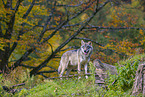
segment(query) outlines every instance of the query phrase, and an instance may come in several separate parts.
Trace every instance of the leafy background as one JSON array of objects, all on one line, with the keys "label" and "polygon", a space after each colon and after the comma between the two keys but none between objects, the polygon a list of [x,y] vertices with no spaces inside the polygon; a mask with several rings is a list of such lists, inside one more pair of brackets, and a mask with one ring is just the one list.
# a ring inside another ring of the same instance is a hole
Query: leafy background
[{"label": "leafy background", "polygon": [[[117,66],[119,65],[115,64],[121,60],[125,60],[133,56],[144,53],[145,34],[144,30],[145,26],[145,1],[141,0],[70,0],[33,0],[0,0],[0,39],[0,71],[3,77],[1,78],[6,81],[8,86],[23,82],[29,77],[35,76],[38,80],[33,80],[35,81],[44,80],[44,78],[55,77],[59,76],[56,71],[59,65],[60,58],[63,53],[68,50],[74,49],[78,49],[80,46],[80,42],[83,38],[84,41],[92,41],[93,45],[93,53],[91,57],[91,62],[95,59],[99,59],[103,62]],[[131,66],[136,63],[129,62],[121,65],[128,67],[118,68],[118,72],[125,72],[123,70],[129,70],[128,74],[129,73],[136,70],[137,67],[133,67]],[[36,84],[30,85],[32,88]],[[132,84],[132,79],[130,81]],[[31,80],[31,78],[28,79]],[[13,83],[10,82],[13,81]]]}]

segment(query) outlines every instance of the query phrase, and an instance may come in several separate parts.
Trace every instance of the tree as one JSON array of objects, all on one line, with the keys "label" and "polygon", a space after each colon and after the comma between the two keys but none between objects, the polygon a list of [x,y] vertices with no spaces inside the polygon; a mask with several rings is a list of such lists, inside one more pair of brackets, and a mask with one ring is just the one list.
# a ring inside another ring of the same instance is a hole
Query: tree
[{"label": "tree", "polygon": [[[99,48],[113,52],[123,53],[120,51],[113,48],[113,50],[110,45],[103,44],[95,41],[97,37],[91,36],[95,33],[98,37],[103,33],[109,33],[110,29],[140,29],[140,28],[132,26],[125,27],[118,23],[120,22],[114,17],[115,23],[113,20],[108,23],[107,18],[108,14],[105,18],[99,15],[105,15],[103,12],[105,9],[107,14],[107,10],[113,10],[114,6],[111,5],[117,3],[113,0],[83,0],[85,1],[77,0],[79,1],[73,0],[58,1],[56,0],[5,0],[1,0],[0,3],[1,5],[0,18],[0,69],[2,73],[9,73],[9,70],[15,70],[18,66],[22,66],[30,69],[30,76],[39,74],[45,77],[44,73],[51,73],[57,71],[56,69],[59,65],[57,61],[53,61],[58,59],[55,58],[59,58],[61,54],[61,51],[65,50],[70,44],[74,42],[74,39],[80,39],[89,40],[100,46]],[[113,18],[117,13],[111,13]],[[106,19],[103,25],[102,19]],[[106,37],[102,39],[106,41]],[[107,44],[110,44],[107,39]],[[98,26],[94,25],[96,22]],[[119,26],[113,26],[117,24]],[[98,20],[97,22],[93,20]],[[115,37],[119,35],[118,33]],[[107,37],[110,35],[105,35]],[[62,48],[67,47],[64,49]]]},{"label": "tree", "polygon": [[[9,69],[14,69],[19,66],[24,66],[23,62],[29,60],[28,56],[30,56],[33,52],[37,52],[38,48],[41,47],[40,48],[44,46],[51,47],[51,54],[42,62],[37,66],[32,69],[31,74],[31,75],[36,74],[37,74],[39,70],[46,66],[46,65],[51,59],[55,57],[58,52],[76,36],[83,30],[86,25],[90,22],[97,12],[101,10],[109,1],[102,2],[105,4],[103,4],[98,0],[97,1],[71,2],[73,4],[69,5],[67,4],[71,1],[62,2],[52,1],[42,1],[30,0],[26,1],[20,0],[17,1],[13,0],[8,0],[6,1],[2,0],[1,3],[2,4],[1,8],[3,9],[1,13],[0,21],[1,21],[0,26],[1,48],[0,53],[1,51],[1,57],[0,68],[3,73],[8,72]],[[91,9],[89,8],[93,8],[93,10],[92,15],[82,22],[78,22],[82,24],[82,25],[77,31],[53,51],[54,48],[53,48],[52,44],[48,42],[53,37],[64,27],[69,25],[73,19],[78,18],[83,13],[87,10]],[[9,66],[9,62],[12,57],[14,57],[17,52],[18,52],[21,57],[20,57],[14,61],[12,66]],[[98,7],[99,3],[100,3],[101,7]],[[46,52],[44,51],[38,50],[40,51],[38,52]],[[71,10],[71,13],[67,11]],[[73,9],[70,7],[74,7]],[[74,9],[79,8],[76,10]]]}]

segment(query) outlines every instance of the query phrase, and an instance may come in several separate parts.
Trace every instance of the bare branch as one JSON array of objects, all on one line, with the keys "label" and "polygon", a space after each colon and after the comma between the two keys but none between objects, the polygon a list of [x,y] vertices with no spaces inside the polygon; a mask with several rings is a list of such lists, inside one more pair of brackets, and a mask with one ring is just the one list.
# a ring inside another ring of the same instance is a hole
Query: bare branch
[{"label": "bare branch", "polygon": [[[97,42],[87,38],[76,37],[73,39],[78,39],[90,41],[96,44],[104,47],[105,46]],[[109,50],[117,54],[122,55],[124,54],[120,53],[119,53],[114,50],[110,49],[105,49],[105,50]],[[100,50],[103,51],[104,51],[104,50]]]},{"label": "bare branch", "polygon": [[52,70],[48,71],[41,71],[36,74],[47,73],[52,73],[57,71],[55,70]]},{"label": "bare branch", "polygon": [[34,66],[30,66],[22,64],[18,65],[23,67],[30,68],[36,68]]},{"label": "bare branch", "polygon": [[[44,35],[45,31],[46,33],[46,28],[48,24],[51,19],[52,16],[55,9],[55,8],[56,7],[52,8],[52,10],[50,14],[47,19],[47,21],[46,21],[42,31],[39,37],[38,42],[39,43]],[[56,1],[54,4],[55,7],[56,3]]]},{"label": "bare branch", "polygon": [[77,7],[84,4],[87,4],[91,1],[89,0],[90,1],[83,3],[82,1],[80,4],[74,5],[65,5],[59,4],[55,6],[62,7]]},{"label": "bare branch", "polygon": [[[28,49],[19,60],[18,60],[14,63],[14,67],[15,67],[19,66],[22,61],[30,55],[28,54],[31,54],[36,48],[37,47],[33,47],[29,49]],[[40,35],[40,39],[39,37],[38,42],[40,42],[46,30],[46,28],[48,24],[49,20],[50,21],[52,14],[49,15],[44,27],[43,26],[43,30],[41,34]],[[15,42],[12,47],[12,50],[14,50],[14,49],[17,45],[17,43]],[[19,37],[21,33],[21,31],[19,31],[19,35],[17,40],[19,40]],[[33,4],[35,0],[32,2]],[[29,8],[28,10],[30,10]],[[53,11],[52,12],[53,14]]]},{"label": "bare branch", "polygon": [[1,21],[0,23],[0,37],[4,37],[3,36],[1,25]]},{"label": "bare branch", "polygon": [[38,74],[41,75],[45,78],[49,78],[46,76],[42,73]]},{"label": "bare branch", "polygon": [[105,46],[97,42],[87,38],[76,37],[73,39],[78,39],[90,41],[98,45],[103,46]]},{"label": "bare branch", "polygon": [[97,9],[96,7],[96,9],[92,14],[86,21],[83,25],[82,23],[82,26],[77,30],[79,31],[77,31],[71,36],[69,37],[71,38],[69,38],[56,49],[49,57],[46,57],[48,58],[39,65],[37,67],[30,71],[30,76],[35,75],[36,75],[39,70],[46,66],[46,65],[51,59],[52,58],[54,57],[57,52],[58,52],[66,45],[80,33],[85,27],[93,18],[97,13],[99,11],[110,1],[106,1],[104,4]]},{"label": "bare branch", "polygon": [[33,0],[29,8],[25,14],[24,14],[22,18],[24,18],[25,19],[28,15],[32,9],[35,3],[35,0]]},{"label": "bare branch", "polygon": [[10,87],[11,88],[17,87],[18,86],[22,86],[26,84],[24,83],[20,83],[22,84],[17,84]]},{"label": "bare branch", "polygon": [[82,23],[71,24],[73,25],[68,25],[68,24],[63,26],[62,28],[72,27],[81,25],[83,23],[81,22]]},{"label": "bare branch", "polygon": [[99,29],[109,29],[113,30],[126,29],[132,29],[141,30],[139,29],[145,30],[144,28],[131,27],[108,27],[96,26],[91,26],[89,27],[85,27],[85,29],[90,29],[94,28]]},{"label": "bare branch", "polygon": [[40,42],[42,38],[43,37],[45,32],[46,32],[46,28],[48,24],[51,19],[52,15],[52,12],[48,17],[46,22],[45,23],[45,24],[41,33],[39,37],[38,42]]},{"label": "bare branch", "polygon": [[[78,77],[79,75],[78,74],[74,74],[74,75],[65,76],[59,77],[47,77],[47,79],[56,79],[63,78],[67,78]],[[90,73],[86,74],[82,74],[82,76],[86,76],[87,75],[88,76],[93,75],[98,76],[98,74],[93,74]]]},{"label": "bare branch", "polygon": [[51,48],[51,52],[53,53],[53,47],[52,46],[48,41],[48,45],[49,44]]},{"label": "bare branch", "polygon": [[58,70],[56,69],[55,68],[51,66],[46,66],[48,67],[55,70],[56,71]]},{"label": "bare branch", "polygon": [[66,24],[68,21],[67,19],[66,21],[65,21],[56,27],[55,31],[50,34],[47,38],[43,38],[45,39],[39,44],[43,44],[44,43],[56,34],[57,31],[62,28],[62,26]]},{"label": "bare branch", "polygon": [[[59,51],[64,51],[70,49],[74,48],[72,49],[78,49],[80,47],[76,46],[71,46],[69,47],[61,50]],[[74,39],[75,39],[75,38],[74,37]]]},{"label": "bare branch", "polygon": [[70,18],[66,20],[56,27],[55,31],[51,33],[48,37],[44,39],[41,43],[42,44],[48,40],[55,35],[56,32],[60,29],[71,20],[77,17],[91,6],[95,1],[93,1],[93,2],[89,4],[89,5],[79,12]]},{"label": "bare branch", "polygon": [[17,89],[13,89],[14,87],[21,86],[25,85],[25,83],[20,83],[22,84],[17,84],[10,87],[4,86],[2,86],[3,90],[4,90],[11,93],[15,94],[16,91],[17,93]]},{"label": "bare branch", "polygon": [[82,10],[70,18],[69,20],[71,20],[77,17],[78,16],[90,7],[95,1],[92,2]]},{"label": "bare branch", "polygon": [[16,14],[16,12],[17,12],[20,4],[23,0],[18,0],[14,9]]},{"label": "bare branch", "polygon": [[2,0],[4,6],[6,6],[6,3],[5,5],[4,0]]},{"label": "bare branch", "polygon": [[96,5],[97,9],[99,5],[99,0],[97,0],[97,7]]},{"label": "bare branch", "polygon": [[[14,65],[13,69],[20,65],[21,62],[26,59],[28,55],[32,52],[33,52],[34,49],[37,49],[35,48],[31,48],[27,50],[20,59],[15,62]],[[11,66],[10,68],[12,68]]]}]

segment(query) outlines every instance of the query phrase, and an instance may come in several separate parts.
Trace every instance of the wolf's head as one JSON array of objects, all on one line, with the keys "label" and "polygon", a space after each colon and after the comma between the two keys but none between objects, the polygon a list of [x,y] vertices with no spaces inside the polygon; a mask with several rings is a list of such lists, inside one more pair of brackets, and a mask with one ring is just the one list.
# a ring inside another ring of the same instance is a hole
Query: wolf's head
[{"label": "wolf's head", "polygon": [[87,43],[82,40],[81,43],[81,50],[84,55],[88,55],[92,53],[93,47],[92,46],[92,42],[91,41],[87,42]]}]

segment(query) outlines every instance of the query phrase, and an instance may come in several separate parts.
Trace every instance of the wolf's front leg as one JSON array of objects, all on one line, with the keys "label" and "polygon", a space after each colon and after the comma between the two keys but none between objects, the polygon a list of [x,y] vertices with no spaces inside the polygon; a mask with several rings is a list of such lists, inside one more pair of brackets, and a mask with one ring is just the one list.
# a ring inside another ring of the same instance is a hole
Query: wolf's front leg
[{"label": "wolf's front leg", "polygon": [[[84,67],[85,71],[85,74],[87,74],[87,67],[88,64],[86,63]],[[87,80],[88,76],[86,75],[87,76],[85,76]]]},{"label": "wolf's front leg", "polygon": [[78,63],[78,79],[82,78],[81,77],[80,72],[81,74],[81,65],[79,61]]}]

